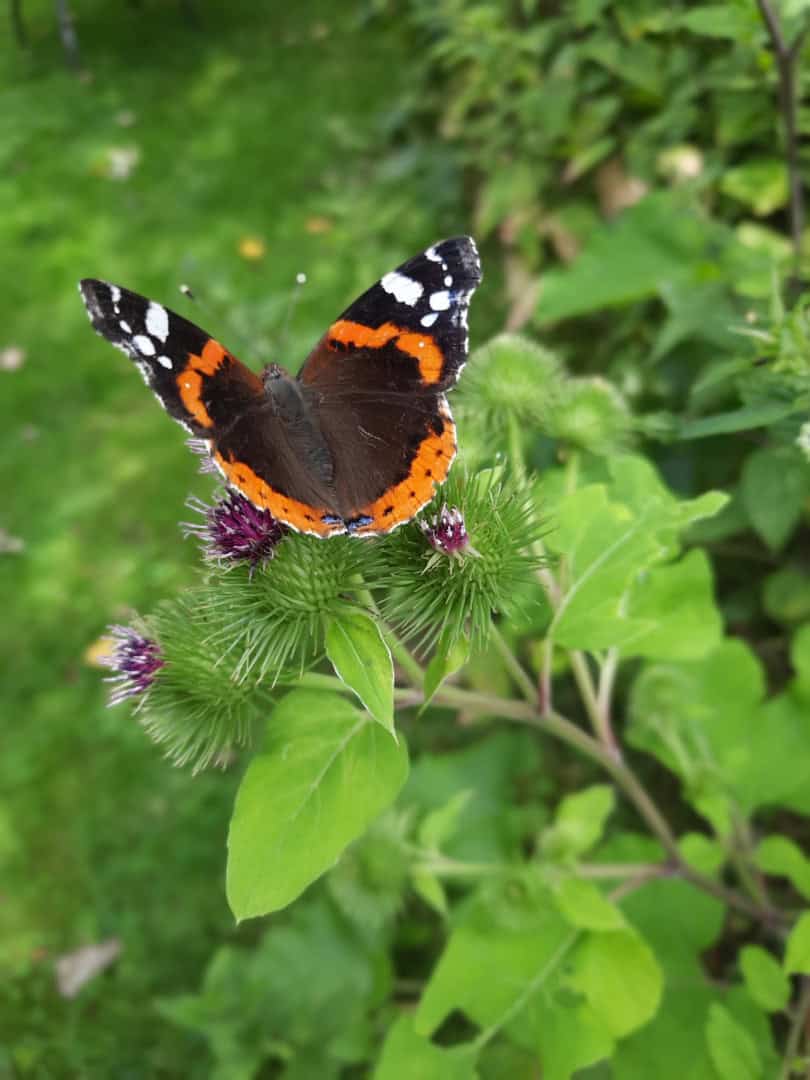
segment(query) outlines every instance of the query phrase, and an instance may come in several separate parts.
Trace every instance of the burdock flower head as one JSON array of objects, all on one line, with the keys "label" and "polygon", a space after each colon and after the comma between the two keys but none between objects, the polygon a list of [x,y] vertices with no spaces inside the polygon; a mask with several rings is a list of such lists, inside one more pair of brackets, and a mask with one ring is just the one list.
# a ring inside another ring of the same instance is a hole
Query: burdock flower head
[{"label": "burdock flower head", "polygon": [[448,508],[444,503],[440,512],[429,521],[424,519],[419,522],[420,528],[430,544],[435,550],[451,557],[456,557],[465,552],[475,555],[479,554],[470,545],[463,515],[457,507]]},{"label": "burdock flower head", "polygon": [[128,698],[144,695],[152,684],[156,673],[165,664],[158,643],[130,627],[116,625],[109,628],[110,635],[114,640],[114,646],[111,654],[101,659],[101,663],[116,673],[107,680],[118,685],[111,693],[108,704],[115,705]]},{"label": "burdock flower head", "polygon": [[240,493],[230,492],[212,505],[193,497],[188,500],[187,506],[201,515],[204,521],[196,523],[184,523],[183,527],[186,535],[194,535],[200,540],[203,553],[207,561],[226,566],[241,562],[249,563],[251,573],[272,558],[276,547],[285,534],[285,527],[275,519],[269,511],[256,507]]}]

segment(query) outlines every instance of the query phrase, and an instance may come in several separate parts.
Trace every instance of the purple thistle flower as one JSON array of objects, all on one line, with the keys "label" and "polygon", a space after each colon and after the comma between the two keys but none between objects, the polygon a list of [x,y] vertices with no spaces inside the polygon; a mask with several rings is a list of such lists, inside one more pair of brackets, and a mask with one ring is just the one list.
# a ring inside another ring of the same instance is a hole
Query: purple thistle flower
[{"label": "purple thistle flower", "polygon": [[185,536],[194,535],[200,540],[203,553],[207,561],[224,565],[248,561],[252,573],[260,565],[264,564],[274,556],[275,548],[285,534],[285,527],[267,510],[256,507],[240,493],[228,491],[224,497],[212,505],[193,497],[187,501],[187,506],[202,515],[204,521],[197,523],[183,523]]},{"label": "purple thistle flower", "polygon": [[216,475],[218,471],[211,454],[211,445],[209,440],[193,437],[185,440],[185,445],[194,453],[201,457],[201,460],[198,471],[202,474],[207,475]]},{"label": "purple thistle flower", "polygon": [[448,556],[455,557],[464,552],[475,555],[479,554],[470,545],[463,516],[460,510],[456,506],[449,509],[445,503],[438,515],[434,515],[432,521],[420,520],[419,525],[423,533],[430,544],[435,550]]},{"label": "purple thistle flower", "polygon": [[113,652],[108,656],[102,658],[100,662],[116,673],[105,681],[119,684],[110,694],[108,705],[113,706],[128,698],[144,694],[152,684],[156,673],[165,663],[157,642],[144,636],[131,627],[115,625],[109,628],[109,633],[115,641]]}]

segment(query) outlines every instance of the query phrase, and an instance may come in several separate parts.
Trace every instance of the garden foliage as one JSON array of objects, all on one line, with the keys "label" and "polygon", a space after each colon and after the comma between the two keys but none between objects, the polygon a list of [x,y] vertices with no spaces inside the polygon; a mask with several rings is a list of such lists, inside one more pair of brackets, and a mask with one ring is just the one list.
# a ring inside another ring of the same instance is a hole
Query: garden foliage
[{"label": "garden foliage", "polygon": [[197,528],[209,554],[195,587],[145,613],[116,662],[140,723],[171,760],[195,770],[214,765],[243,768],[224,854],[228,902],[237,922],[272,916],[212,954],[199,987],[157,1000],[161,1018],[203,1039],[220,1078],[250,1078],[269,1066],[289,1080],[360,1074],[383,1080],[600,1076],[735,1080],[805,1075],[810,1055],[810,301],[801,284],[810,269],[810,245],[790,193],[806,162],[789,163],[770,12],[791,44],[796,99],[806,91],[805,0],[692,4],[573,0],[548,12],[532,2],[409,0],[404,17],[422,68],[391,132],[421,148],[404,174],[419,177],[431,152],[466,179],[490,290],[503,286],[505,331],[476,347],[452,400],[461,451],[449,481],[419,521],[375,541],[275,535],[255,559],[217,550],[215,531]]}]

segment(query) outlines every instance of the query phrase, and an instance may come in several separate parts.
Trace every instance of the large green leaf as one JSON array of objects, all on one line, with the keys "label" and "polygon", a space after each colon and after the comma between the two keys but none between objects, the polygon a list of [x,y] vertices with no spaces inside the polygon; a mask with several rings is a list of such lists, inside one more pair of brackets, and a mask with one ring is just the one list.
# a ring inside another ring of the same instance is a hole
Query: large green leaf
[{"label": "large green leaf", "polygon": [[[594,484],[587,473],[572,486],[564,475],[552,473],[544,485],[544,511],[553,523],[547,538],[548,547],[560,555],[561,597],[547,635],[566,647],[594,650],[615,646],[630,654],[694,655],[718,639],[719,621],[712,602],[708,564],[697,555],[650,578],[648,570],[678,553],[680,534],[695,521],[716,514],[728,499],[722,492],[709,492],[692,500],[679,500],[662,482],[654,466],[640,456],[615,454],[607,464],[608,481]],[[673,592],[679,597],[684,587],[688,592],[681,603],[671,604]],[[688,637],[696,633],[698,641],[690,647]],[[645,604],[645,589],[651,598]]]},{"label": "large green leaf", "polygon": [[627,736],[632,743],[655,754],[684,780],[688,797],[721,831],[727,829],[731,799],[746,812],[767,805],[789,806],[801,813],[810,812],[810,712],[804,699],[792,688],[766,702],[763,669],[748,647],[740,640],[726,640],[706,657],[693,662],[648,664],[637,679],[631,695],[631,721]]},{"label": "large green leaf", "polygon": [[759,945],[747,945],[740,951],[740,965],[746,986],[754,1001],[769,1013],[784,1010],[790,998],[790,983],[784,971],[774,956]]},{"label": "large green leaf", "polygon": [[712,229],[681,201],[667,193],[650,195],[609,223],[595,230],[585,248],[569,268],[551,271],[543,278],[537,316],[541,324],[653,296],[665,284],[686,282],[693,277],[710,241]]},{"label": "large green leaf", "polygon": [[792,929],[787,939],[784,962],[784,969],[787,974],[795,974],[810,975],[810,911],[804,911]]},{"label": "large green leaf", "polygon": [[738,1022],[726,1008],[718,1003],[713,1003],[710,1008],[706,1032],[706,1036],[712,1060],[719,1076],[724,1080],[760,1080],[763,1076],[763,1065],[756,1044],[747,1030]]},{"label": "large green leaf", "polygon": [[628,606],[629,617],[646,621],[650,628],[626,647],[625,654],[664,659],[689,659],[702,657],[720,643],[722,632],[722,618],[713,597],[713,583],[710,563],[704,551],[696,548],[677,562],[652,568],[634,583],[629,595]]},{"label": "large green leaf", "polygon": [[810,465],[796,448],[776,446],[759,449],[748,455],[743,466],[740,488],[741,500],[753,528],[773,550],[779,550],[787,540],[810,503]]},{"label": "large green leaf", "polygon": [[597,649],[629,643],[653,629],[648,621],[630,618],[622,609],[622,601],[637,572],[662,556],[665,551],[655,538],[652,515],[648,513],[637,516],[623,504],[610,501],[607,489],[602,485],[588,485],[569,494],[558,507],[555,531],[548,538],[548,545],[564,556],[563,575],[563,595],[548,631],[548,636],[558,644],[577,649]]},{"label": "large green leaf", "polygon": [[756,848],[755,855],[757,866],[767,874],[786,877],[804,898],[810,900],[810,861],[794,841],[786,837],[772,834],[765,837]]},{"label": "large green leaf", "polygon": [[475,1065],[476,1052],[464,1046],[450,1048],[435,1045],[427,1038],[414,1030],[412,1015],[402,1015],[390,1028],[381,1052],[381,1056],[373,1075],[374,1080],[474,1080],[478,1075]]},{"label": "large green leaf", "polygon": [[408,773],[406,747],[396,744],[369,716],[338,695],[297,689],[285,697],[270,714],[264,747],[248,767],[238,792],[229,837],[227,891],[230,905],[238,920],[263,914],[285,907],[336,860],[346,846],[395,798]]},{"label": "large green leaf", "polygon": [[375,621],[369,616],[359,611],[342,611],[330,618],[326,633],[326,652],[338,676],[350,687],[377,722],[394,736],[394,669],[390,651]]},{"label": "large green leaf", "polygon": [[620,1038],[641,1027],[655,1015],[660,1004],[663,984],[662,974],[653,952],[634,929],[626,929],[613,932],[597,932],[586,935],[577,954],[571,983],[584,994],[590,1006],[603,1021],[613,1037]]}]

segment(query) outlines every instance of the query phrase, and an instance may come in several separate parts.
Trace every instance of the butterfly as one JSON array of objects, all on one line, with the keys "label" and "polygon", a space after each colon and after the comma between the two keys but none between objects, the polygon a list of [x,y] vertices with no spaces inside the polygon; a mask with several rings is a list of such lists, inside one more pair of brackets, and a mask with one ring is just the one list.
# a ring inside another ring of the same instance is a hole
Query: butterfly
[{"label": "butterfly", "polygon": [[332,322],[295,377],[273,362],[256,374],[201,328],[156,302],[117,285],[85,278],[79,286],[94,329],[132,359],[165,410],[197,439],[201,439],[227,485],[292,529],[324,538],[337,535],[372,536],[386,533],[413,518],[433,497],[436,486],[444,482],[456,454],[456,432],[446,395],[456,382],[468,356],[468,306],[482,275],[478,252],[471,237],[457,237],[438,242],[384,276]]}]

